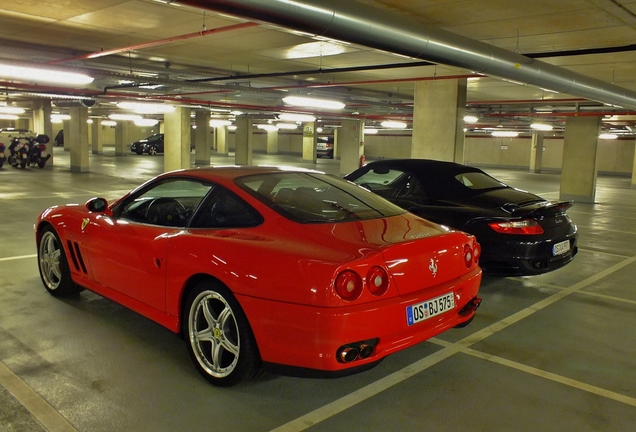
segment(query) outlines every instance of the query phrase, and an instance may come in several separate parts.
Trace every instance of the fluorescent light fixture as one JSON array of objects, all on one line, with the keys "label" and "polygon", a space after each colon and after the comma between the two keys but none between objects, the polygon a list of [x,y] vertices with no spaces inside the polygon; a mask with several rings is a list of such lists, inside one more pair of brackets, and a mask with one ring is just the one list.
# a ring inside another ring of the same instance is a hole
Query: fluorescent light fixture
[{"label": "fluorescent light fixture", "polygon": [[0,113],[3,114],[22,114],[26,111],[23,108],[6,106],[2,106],[4,107],[0,107]]},{"label": "fluorescent light fixture", "polygon": [[128,110],[134,111],[139,114],[159,114],[170,113],[175,111],[175,107],[173,105],[160,103],[153,103],[135,102],[125,101],[117,103],[117,107]]},{"label": "fluorescent light fixture", "polygon": [[212,127],[218,127],[229,126],[233,123],[232,122],[228,120],[217,119],[213,119],[209,121],[209,126]]},{"label": "fluorescent light fixture", "polygon": [[520,134],[519,133],[514,131],[494,131],[490,134],[494,137],[507,137],[511,138],[516,137]]},{"label": "fluorescent light fixture", "polygon": [[51,118],[52,121],[54,119],[63,121],[64,120],[70,120],[71,118],[71,116],[66,114],[51,114],[50,118]]},{"label": "fluorescent light fixture", "polygon": [[0,119],[5,120],[18,120],[19,118],[17,115],[13,114],[0,114]]},{"label": "fluorescent light fixture", "polygon": [[321,133],[323,132],[323,128],[319,127],[317,129],[316,127],[316,131],[317,133]]},{"label": "fluorescent light fixture", "polygon": [[0,77],[19,80],[19,81],[40,82],[45,82],[61,84],[85,85],[93,82],[94,78],[84,74],[64,71],[47,68],[34,67],[0,64]]},{"label": "fluorescent light fixture", "polygon": [[364,134],[376,134],[378,133],[378,129],[372,128],[365,128],[364,130]]},{"label": "fluorescent light fixture", "polygon": [[342,45],[324,41],[318,41],[316,42],[311,42],[297,45],[286,51],[285,56],[288,59],[296,59],[328,56],[341,54],[345,52],[346,48]]},{"label": "fluorescent light fixture", "polygon": [[397,129],[405,129],[407,126],[407,124],[403,122],[393,121],[385,121],[381,122],[381,124],[384,128]]},{"label": "fluorescent light fixture", "polygon": [[[294,123],[277,123],[276,126],[279,129],[289,129],[294,130],[292,129],[297,129],[297,125]],[[319,130],[318,132],[320,132]]]},{"label": "fluorescent light fixture", "polygon": [[135,125],[142,127],[144,127],[155,126],[159,121],[155,119],[149,119],[141,118],[143,119],[136,120],[134,121]]},{"label": "fluorescent light fixture", "polygon": [[274,125],[266,124],[261,124],[257,125],[258,130],[259,129],[269,131],[267,132],[273,131],[277,131],[278,129],[278,127]]},{"label": "fluorescent light fixture", "polygon": [[599,136],[600,139],[617,139],[618,137],[618,135],[610,133],[601,133]]},{"label": "fluorescent light fixture", "polygon": [[[230,114],[237,116],[243,115],[244,113],[244,112],[236,110],[232,110],[234,111],[230,111]],[[217,111],[219,110],[214,110]]]},{"label": "fluorescent light fixture", "polygon": [[475,123],[478,121],[478,117],[470,115],[467,115],[463,117],[465,123]]},{"label": "fluorescent light fixture", "polygon": [[131,114],[110,114],[109,117],[112,120],[131,121],[135,121],[140,120],[143,118],[139,115]]},{"label": "fluorescent light fixture", "polygon": [[343,109],[346,104],[338,101],[332,100],[309,98],[305,97],[293,96],[289,96],[282,99],[286,104],[294,106],[311,107],[326,109]]},{"label": "fluorescent light fixture", "polygon": [[310,115],[298,114],[287,113],[283,113],[278,116],[279,119],[285,121],[289,121],[310,122],[314,122],[316,119],[316,117]]},{"label": "fluorescent light fixture", "polygon": [[541,131],[548,131],[553,129],[553,126],[548,124],[540,123],[533,123],[529,126],[533,129]]},{"label": "fluorescent light fixture", "polygon": [[94,122],[92,118],[91,120],[90,118],[86,120],[87,124],[92,124]]},{"label": "fluorescent light fixture", "polygon": [[63,120],[59,118],[57,118],[51,117],[50,122],[56,124],[63,123]]},{"label": "fluorescent light fixture", "polygon": [[231,125],[226,128],[230,131],[235,131],[237,128],[237,126],[235,125]]},{"label": "fluorescent light fixture", "polygon": [[101,123],[101,125],[106,126],[116,126],[117,122],[113,120],[103,120]]}]

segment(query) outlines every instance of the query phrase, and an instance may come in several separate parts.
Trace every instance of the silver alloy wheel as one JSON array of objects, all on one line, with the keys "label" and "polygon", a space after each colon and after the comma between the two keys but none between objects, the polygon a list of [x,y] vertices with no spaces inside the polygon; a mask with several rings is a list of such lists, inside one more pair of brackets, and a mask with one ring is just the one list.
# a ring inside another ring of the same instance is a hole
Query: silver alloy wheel
[{"label": "silver alloy wheel", "polygon": [[61,263],[62,250],[54,233],[50,231],[47,231],[43,233],[39,246],[39,264],[42,277],[48,289],[53,290],[57,289],[62,280]]},{"label": "silver alloy wheel", "polygon": [[188,319],[189,341],[197,361],[204,371],[215,378],[223,378],[231,375],[238,364],[240,348],[240,335],[234,312],[226,299],[217,292],[208,290],[200,293],[194,300],[190,309]]}]

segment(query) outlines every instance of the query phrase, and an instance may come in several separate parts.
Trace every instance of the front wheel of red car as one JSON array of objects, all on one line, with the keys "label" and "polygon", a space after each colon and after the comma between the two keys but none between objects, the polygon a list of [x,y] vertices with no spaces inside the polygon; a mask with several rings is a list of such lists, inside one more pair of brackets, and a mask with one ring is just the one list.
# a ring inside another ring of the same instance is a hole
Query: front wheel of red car
[{"label": "front wheel of red car", "polygon": [[258,372],[261,366],[261,361],[256,342],[246,317],[238,302],[226,287],[211,282],[202,282],[189,295],[184,313],[184,332],[189,353],[198,371],[212,384],[223,387],[228,387],[253,378]]},{"label": "front wheel of red car", "polygon": [[38,265],[41,278],[46,289],[54,296],[66,296],[76,294],[84,290],[72,281],[67,259],[60,238],[51,226],[47,226],[42,231],[39,237],[38,248]]}]

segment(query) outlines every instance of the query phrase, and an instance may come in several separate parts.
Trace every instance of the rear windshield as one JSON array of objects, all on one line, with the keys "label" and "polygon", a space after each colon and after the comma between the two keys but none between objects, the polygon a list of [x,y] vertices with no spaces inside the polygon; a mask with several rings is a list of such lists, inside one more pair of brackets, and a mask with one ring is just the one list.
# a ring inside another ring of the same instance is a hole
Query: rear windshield
[{"label": "rear windshield", "polygon": [[299,172],[288,172],[286,173],[270,173],[241,177],[235,180],[237,185],[283,216],[300,223],[322,223],[343,222],[392,216],[406,213],[404,210],[370,192],[339,178],[324,174]]},{"label": "rear windshield", "polygon": [[506,187],[505,184],[482,172],[464,172],[466,173],[457,174],[454,178],[458,181],[463,185],[473,190],[489,189]]}]

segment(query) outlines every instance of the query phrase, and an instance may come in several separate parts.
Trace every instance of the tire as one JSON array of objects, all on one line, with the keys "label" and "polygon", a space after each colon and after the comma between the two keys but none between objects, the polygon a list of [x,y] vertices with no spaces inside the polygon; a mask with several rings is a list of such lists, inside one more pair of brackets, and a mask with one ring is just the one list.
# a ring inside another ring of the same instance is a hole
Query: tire
[{"label": "tire", "polygon": [[46,161],[47,160],[39,159],[37,162],[38,167],[41,169],[43,169],[45,167]]},{"label": "tire", "polygon": [[140,155],[143,154],[143,148],[141,146],[137,146],[135,150],[136,154]]},{"label": "tire", "polygon": [[1,160],[0,158],[0,167],[1,169],[3,165],[5,161],[5,160],[3,157]]},{"label": "tire", "polygon": [[20,160],[19,164],[21,169],[25,169],[27,165],[28,161],[28,159],[24,158],[20,158]]},{"label": "tire", "polygon": [[189,353],[196,368],[205,379],[214,385],[221,387],[233,386],[255,377],[261,367],[261,361],[256,342],[246,317],[238,302],[227,288],[211,281],[205,281],[198,284],[189,295],[183,314],[183,331]]},{"label": "tire", "polygon": [[44,285],[48,292],[54,296],[59,297],[74,295],[84,290],[72,281],[68,262],[60,238],[51,226],[47,226],[42,231],[38,243],[38,266],[41,278]]},{"label": "tire", "polygon": [[152,146],[150,147],[149,147],[148,151],[149,155],[151,155],[153,156],[157,154],[157,150],[156,147]]}]

